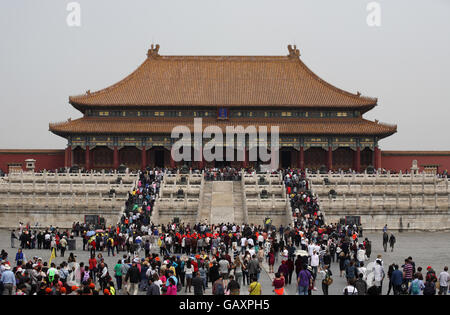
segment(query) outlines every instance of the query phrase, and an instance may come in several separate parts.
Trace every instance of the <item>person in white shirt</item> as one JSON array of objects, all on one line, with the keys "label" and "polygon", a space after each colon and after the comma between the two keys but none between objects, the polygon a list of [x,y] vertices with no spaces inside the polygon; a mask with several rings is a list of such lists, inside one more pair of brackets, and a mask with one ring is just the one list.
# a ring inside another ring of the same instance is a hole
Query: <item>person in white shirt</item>
[{"label": "person in white shirt", "polygon": [[439,290],[439,295],[447,295],[448,289],[448,282],[450,281],[450,277],[448,273],[448,268],[449,267],[445,266],[443,271],[439,274],[438,279],[440,287]]},{"label": "person in white shirt", "polygon": [[363,264],[366,260],[368,260],[366,253],[367,252],[363,249],[362,245],[360,245],[359,250],[357,252],[357,258],[359,265]]},{"label": "person in white shirt", "polygon": [[244,254],[246,249],[247,238],[246,237],[242,237],[241,240],[241,254]]},{"label": "person in white shirt", "polygon": [[314,251],[315,247],[316,246],[312,243],[308,245],[308,252],[309,256],[313,256],[312,255]]},{"label": "person in white shirt", "polygon": [[320,261],[318,253],[314,250],[312,255],[311,258],[311,264],[310,264],[313,270],[313,275],[314,279],[316,278],[319,264]]},{"label": "person in white shirt", "polygon": [[374,285],[376,285],[378,289],[380,296],[382,292],[382,285],[385,275],[385,273],[382,265],[382,261],[377,259],[374,268],[373,266],[374,278]]},{"label": "person in white shirt", "polygon": [[359,268],[357,268],[358,273],[357,277],[359,274],[363,274],[363,280],[366,281],[367,279],[367,269],[368,268],[364,267],[364,263],[361,263]]},{"label": "person in white shirt", "polygon": [[348,284],[343,290],[343,294],[346,295],[358,295],[358,291],[357,290],[352,284]]}]

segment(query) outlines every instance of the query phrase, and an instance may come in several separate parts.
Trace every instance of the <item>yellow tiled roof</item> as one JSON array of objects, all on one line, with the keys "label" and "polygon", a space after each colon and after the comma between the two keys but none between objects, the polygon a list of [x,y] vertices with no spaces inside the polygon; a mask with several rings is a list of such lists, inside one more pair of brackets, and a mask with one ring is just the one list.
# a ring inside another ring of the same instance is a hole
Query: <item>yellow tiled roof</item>
[{"label": "yellow tiled roof", "polygon": [[[227,126],[242,126],[245,128],[249,126],[254,126],[258,129],[261,126],[267,126],[270,133],[271,126],[278,126],[280,134],[345,135],[370,135],[387,136],[396,132],[397,127],[370,121],[360,118],[299,118],[295,119],[287,118],[276,120],[270,118],[252,119],[243,118],[239,119],[232,119],[224,121],[211,118],[203,118],[202,122],[203,128],[212,125],[218,126],[225,132]],[[145,134],[170,133],[174,127],[181,125],[187,126],[192,132],[194,129],[194,119],[167,118],[161,117],[156,118],[140,117],[83,117],[83,118],[55,124],[50,124],[50,131],[56,134],[61,135],[76,133],[103,134]]]},{"label": "yellow tiled roof", "polygon": [[122,80],[107,88],[93,93],[89,92],[83,95],[69,97],[70,103],[76,107],[101,106],[226,106],[258,106],[364,108],[369,109],[376,105],[378,99],[363,97],[359,93],[353,94],[334,87],[321,79],[310,70],[290,48],[291,52],[289,56],[161,56],[153,51],[149,51],[148,57],[139,68]]}]

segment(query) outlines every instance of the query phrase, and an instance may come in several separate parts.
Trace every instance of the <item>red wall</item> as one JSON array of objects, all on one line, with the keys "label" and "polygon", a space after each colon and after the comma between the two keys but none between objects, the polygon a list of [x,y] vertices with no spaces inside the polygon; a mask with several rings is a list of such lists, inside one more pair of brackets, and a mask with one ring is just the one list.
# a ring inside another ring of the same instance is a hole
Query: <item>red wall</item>
[{"label": "red wall", "polygon": [[4,172],[8,172],[8,164],[13,163],[22,163],[22,169],[26,171],[26,166],[25,159],[32,159],[36,160],[35,167],[35,171],[45,170],[52,170],[64,167],[65,154],[64,150],[0,150],[0,169]]},{"label": "red wall", "polygon": [[[438,172],[442,172],[446,170],[450,170],[450,151],[382,151],[382,168],[388,170],[401,171],[410,170],[413,160],[417,160],[420,170],[423,170],[423,164],[438,164],[439,166]],[[36,171],[45,170],[52,170],[62,168],[64,167],[65,154],[64,150],[0,150],[0,169],[8,173],[8,163],[21,163],[24,170],[26,165],[25,160],[28,159],[36,159]]]},{"label": "red wall", "polygon": [[440,173],[446,170],[450,170],[450,151],[382,151],[382,168],[389,170],[400,171],[404,172],[406,170],[410,171],[412,164],[413,160],[416,160],[421,172],[423,169],[423,165],[425,164],[429,165],[434,164],[439,165],[438,170]]}]

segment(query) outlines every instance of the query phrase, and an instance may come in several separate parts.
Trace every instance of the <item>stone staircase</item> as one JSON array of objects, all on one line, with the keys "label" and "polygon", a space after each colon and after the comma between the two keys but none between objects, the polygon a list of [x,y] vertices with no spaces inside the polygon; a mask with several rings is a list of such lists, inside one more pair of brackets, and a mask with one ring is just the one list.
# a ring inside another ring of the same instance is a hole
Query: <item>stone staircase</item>
[{"label": "stone staircase", "polygon": [[233,197],[234,219],[234,223],[239,224],[246,223],[246,218],[244,204],[244,199],[243,194],[242,183],[240,182],[233,182]]},{"label": "stone staircase", "polygon": [[204,182],[204,183],[201,201],[201,205],[199,211],[199,217],[198,222],[206,222],[210,223],[211,221],[211,208],[212,196],[213,182],[207,181]]},{"label": "stone staircase", "polygon": [[231,223],[235,222],[234,214],[233,191],[233,181],[217,181],[212,183],[211,213],[211,223],[215,224],[226,223]]}]

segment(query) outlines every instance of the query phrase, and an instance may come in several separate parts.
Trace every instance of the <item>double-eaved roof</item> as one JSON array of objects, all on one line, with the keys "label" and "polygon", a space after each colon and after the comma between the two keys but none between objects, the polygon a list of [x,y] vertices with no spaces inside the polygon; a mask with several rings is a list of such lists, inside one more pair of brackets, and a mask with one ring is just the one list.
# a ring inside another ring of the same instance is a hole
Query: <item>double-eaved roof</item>
[{"label": "double-eaved roof", "polygon": [[[248,108],[294,109],[299,108],[323,110],[333,110],[346,109],[359,111],[363,113],[377,105],[377,99],[350,93],[334,87],[317,76],[301,61],[298,48],[289,46],[289,56],[159,56],[159,46],[152,46],[143,64],[127,77],[112,86],[96,92],[69,97],[70,104],[84,112],[86,109],[145,108],[205,108],[209,107]],[[356,118],[284,118],[280,119],[256,118],[251,119],[233,118],[228,121],[218,121],[214,119],[204,119],[204,125],[213,124],[223,128],[229,125],[251,125],[280,126],[280,133],[289,134],[347,134],[378,135],[383,137],[396,133],[396,126],[382,124],[355,117]],[[86,117],[57,124],[50,124],[50,131],[62,136],[73,133],[110,133],[114,134],[123,133],[145,134],[150,133],[168,133],[175,126],[193,124],[185,118],[111,117]]]},{"label": "double-eaved roof", "polygon": [[160,56],[156,50],[150,50],[147,58],[141,66],[127,77],[112,86],[94,93],[70,97],[70,103],[78,107],[103,106],[110,107],[127,105],[136,106],[159,106],[163,105],[174,106],[271,106],[294,107],[371,108],[376,105],[377,99],[350,93],[337,88],[322,80],[310,70],[306,66],[295,53],[294,49],[290,47],[290,55],[286,56]]},{"label": "double-eaved roof", "polygon": [[[213,118],[202,118],[203,129],[212,124],[219,127],[225,133],[227,127],[236,127],[241,126],[245,128],[252,126],[258,127],[265,126],[270,133],[272,126],[278,126],[280,134],[342,135],[370,135],[387,136],[395,132],[395,127],[361,118],[285,118],[278,120],[267,118],[256,119],[240,118],[225,120],[217,120]],[[174,118],[154,117],[135,117],[131,118],[111,117],[107,118],[99,117],[84,117],[82,118],[58,124],[51,125],[51,130],[55,133],[61,135],[74,133],[81,134],[99,134],[103,133],[114,134],[157,134],[159,133],[170,134],[174,127],[182,125],[187,127],[194,133],[194,123],[193,119],[188,119],[182,120]]]}]

